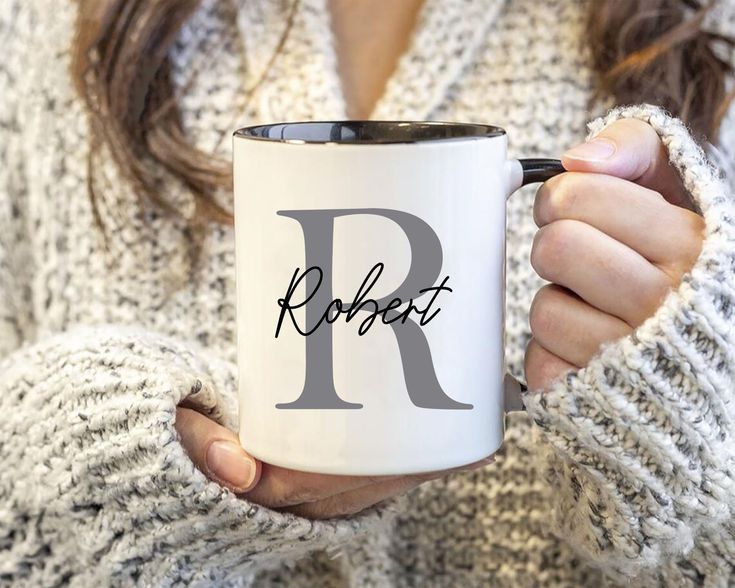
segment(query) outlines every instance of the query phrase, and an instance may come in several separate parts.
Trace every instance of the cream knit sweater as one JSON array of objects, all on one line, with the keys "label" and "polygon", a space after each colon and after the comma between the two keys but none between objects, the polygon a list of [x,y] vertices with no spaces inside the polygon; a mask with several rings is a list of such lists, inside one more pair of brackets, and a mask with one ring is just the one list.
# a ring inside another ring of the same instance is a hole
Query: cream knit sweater
[{"label": "cream knit sweater", "polygon": [[[186,221],[168,218],[138,202],[102,150],[93,182],[104,196],[99,211],[110,239],[106,250],[87,197],[88,126],[67,74],[75,5],[71,0],[0,0],[0,327],[0,585],[26,586],[179,585],[332,587],[419,586],[735,586],[735,204],[730,191],[679,122],[648,106],[619,109],[592,124],[592,133],[619,117],[639,117],[655,126],[706,221],[706,240],[698,264],[653,316],[630,337],[610,345],[584,369],[556,384],[550,392],[525,398],[528,412],[510,415],[506,446],[493,465],[422,486],[409,497],[347,519],[315,522],[261,508],[206,480],[186,457],[174,430],[175,406],[184,399],[231,428],[236,424],[234,247],[231,227],[211,225],[198,266],[191,267]],[[568,0],[428,0],[410,46],[377,107],[373,118],[453,119],[499,123],[508,129],[512,155],[552,156],[585,137],[592,78],[583,41],[585,3]],[[345,117],[324,0],[302,0],[284,48],[266,71],[285,25],[290,2],[283,0],[206,0],[177,43],[173,58],[188,134],[202,148],[228,157],[231,131],[239,125],[262,121]],[[521,375],[529,304],[540,283],[527,262],[534,229],[531,214],[533,190],[525,190],[511,199],[508,220],[508,357],[514,373]],[[192,199],[174,178],[165,179],[166,196],[191,215]],[[735,126],[729,118],[718,157],[725,162]],[[257,92],[248,91],[264,75]]]}]

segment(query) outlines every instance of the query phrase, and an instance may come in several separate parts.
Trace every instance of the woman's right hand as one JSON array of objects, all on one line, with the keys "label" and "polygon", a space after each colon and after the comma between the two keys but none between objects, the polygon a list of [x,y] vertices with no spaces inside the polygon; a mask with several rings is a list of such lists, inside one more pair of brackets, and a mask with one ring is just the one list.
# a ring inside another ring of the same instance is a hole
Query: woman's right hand
[{"label": "woman's right hand", "polygon": [[[355,514],[386,499],[403,493],[427,481],[441,477],[454,470],[399,476],[346,476],[317,474],[291,470],[264,463],[247,454],[240,444],[237,436],[231,431],[192,409],[177,407],[176,425],[182,444],[195,465],[212,480],[255,503],[274,509],[286,511],[312,519],[330,518]],[[458,469],[473,469],[484,466],[492,461],[491,457],[485,460]]]}]

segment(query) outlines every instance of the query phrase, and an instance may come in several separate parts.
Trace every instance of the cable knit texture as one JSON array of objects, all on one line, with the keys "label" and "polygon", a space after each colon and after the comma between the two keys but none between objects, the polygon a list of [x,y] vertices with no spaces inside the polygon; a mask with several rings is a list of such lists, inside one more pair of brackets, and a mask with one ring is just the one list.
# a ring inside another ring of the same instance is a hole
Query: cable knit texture
[{"label": "cable knit texture", "polygon": [[[586,368],[556,383],[546,394],[526,396],[527,413],[509,414],[505,446],[491,466],[422,485],[408,497],[350,518],[317,523],[256,506],[205,479],[187,457],[174,430],[175,408],[182,399],[227,427],[236,428],[234,235],[231,226],[209,225],[196,266],[190,257],[192,198],[177,179],[161,175],[164,194],[183,214],[171,219],[134,196],[103,149],[93,154],[96,172],[89,178],[87,121],[67,75],[76,4],[70,0],[4,0],[0,4],[0,36],[5,52],[0,67],[0,564],[0,586],[182,585],[323,587],[735,586],[735,405],[735,202],[724,174],[733,164],[735,113],[726,118],[711,166],[682,124],[651,105],[616,109],[590,125],[593,134],[619,118],[642,118],[657,130],[707,225],[701,258],[657,312],[631,336],[607,346]],[[502,124],[508,130],[511,156],[553,156],[585,138],[587,121],[604,113],[590,102],[593,80],[584,40],[586,0],[426,0],[411,42],[373,113],[374,118],[467,120]],[[282,44],[293,6],[285,0],[207,0],[183,30],[171,55],[186,134],[202,149],[228,159],[232,129],[247,123],[346,116],[325,0],[301,0]],[[521,377],[531,298],[542,283],[529,266],[534,188],[526,188],[508,202],[507,357],[510,370]],[[707,26],[732,34],[732,2],[720,0]],[[110,239],[105,243],[87,196],[88,179],[96,184],[101,222]],[[231,207],[231,194],[220,192],[221,204]]]}]

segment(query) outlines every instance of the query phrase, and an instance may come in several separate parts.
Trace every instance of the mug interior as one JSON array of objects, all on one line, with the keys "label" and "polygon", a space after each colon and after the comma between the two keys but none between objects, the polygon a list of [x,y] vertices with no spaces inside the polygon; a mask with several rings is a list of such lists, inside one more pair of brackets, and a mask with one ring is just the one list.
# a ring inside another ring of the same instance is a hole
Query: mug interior
[{"label": "mug interior", "polygon": [[362,121],[347,120],[343,121],[288,122],[246,127],[235,131],[235,137],[301,144],[306,143],[383,144],[476,139],[504,135],[505,131],[498,126],[469,123],[430,121],[378,121],[374,120]]}]

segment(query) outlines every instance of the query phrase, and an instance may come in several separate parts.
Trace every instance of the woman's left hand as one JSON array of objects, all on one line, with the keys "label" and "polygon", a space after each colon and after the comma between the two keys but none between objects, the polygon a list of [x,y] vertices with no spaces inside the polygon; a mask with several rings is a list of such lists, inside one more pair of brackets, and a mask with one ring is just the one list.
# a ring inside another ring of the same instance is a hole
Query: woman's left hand
[{"label": "woman's left hand", "polygon": [[603,344],[625,336],[654,313],[670,290],[678,285],[683,275],[691,269],[701,250],[704,231],[704,220],[691,209],[690,201],[678,175],[668,162],[667,152],[653,128],[640,120],[622,120],[614,123],[592,140],[568,151],[562,159],[567,172],[549,180],[537,192],[533,216],[539,228],[533,244],[531,262],[538,275],[552,283],[537,293],[530,309],[530,324],[533,337],[526,351],[525,369],[530,390],[540,390],[567,371],[585,366]]}]

